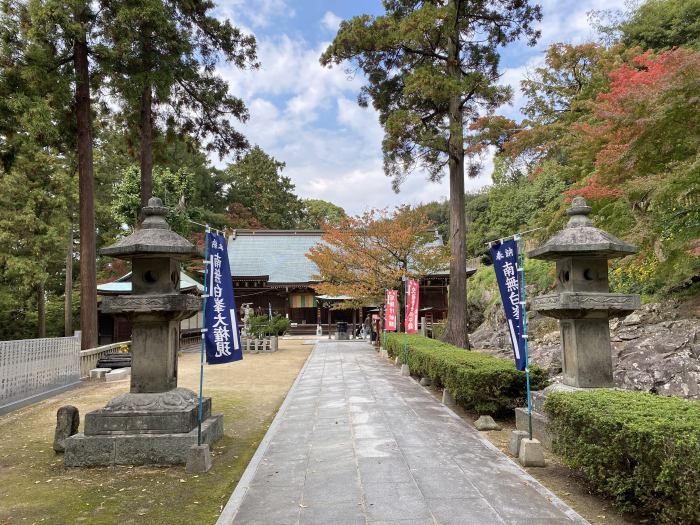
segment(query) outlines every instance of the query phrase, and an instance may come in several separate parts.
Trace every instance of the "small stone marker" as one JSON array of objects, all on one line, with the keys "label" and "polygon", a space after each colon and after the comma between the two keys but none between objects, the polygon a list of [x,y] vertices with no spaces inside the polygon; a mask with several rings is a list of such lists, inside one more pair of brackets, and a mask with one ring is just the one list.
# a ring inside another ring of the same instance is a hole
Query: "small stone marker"
[{"label": "small stone marker", "polygon": [[57,422],[54,439],[53,448],[56,452],[65,452],[65,440],[78,432],[79,424],[79,410],[74,406],[68,405],[59,408],[57,412]]},{"label": "small stone marker", "polygon": [[112,382],[116,381],[125,380],[129,378],[130,374],[130,368],[124,368],[120,369],[116,369],[112,371],[105,374],[105,382]]},{"label": "small stone marker", "polygon": [[518,457],[519,453],[521,440],[529,436],[529,432],[521,430],[516,430],[511,432],[509,447],[509,451],[514,457]]},{"label": "small stone marker", "polygon": [[186,463],[186,471],[189,473],[206,473],[211,469],[212,465],[211,455],[208,444],[203,444],[201,445],[192,445],[188,452]]},{"label": "small stone marker", "polygon": [[501,430],[501,426],[496,423],[493,418],[489,415],[482,415],[474,423],[477,430],[482,431]]},{"label": "small stone marker", "polygon": [[457,406],[457,404],[455,400],[449,391],[445,388],[443,391],[442,404],[450,408],[453,408]]},{"label": "small stone marker", "polygon": [[524,438],[520,440],[519,456],[519,460],[522,466],[527,467],[545,467],[545,461],[543,453],[543,448],[539,440],[535,439]]},{"label": "small stone marker", "polygon": [[92,380],[104,380],[107,373],[111,372],[111,368],[94,368],[96,369],[91,369],[89,373],[89,379]]},{"label": "small stone marker", "polygon": [[400,363],[400,358],[397,356],[394,361],[394,363],[397,367],[398,366],[402,363]]},{"label": "small stone marker", "polygon": [[431,381],[430,378],[426,377],[422,377],[420,381],[420,385],[425,386],[429,386],[431,385]]},{"label": "small stone marker", "polygon": [[404,376],[410,376],[410,372],[409,365],[405,364],[402,364],[401,367],[401,375]]}]

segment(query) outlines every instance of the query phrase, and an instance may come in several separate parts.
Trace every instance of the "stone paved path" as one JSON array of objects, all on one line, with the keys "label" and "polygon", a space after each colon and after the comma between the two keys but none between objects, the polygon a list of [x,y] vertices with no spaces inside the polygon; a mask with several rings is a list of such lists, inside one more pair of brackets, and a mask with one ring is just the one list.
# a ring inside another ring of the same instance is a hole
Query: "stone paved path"
[{"label": "stone paved path", "polygon": [[218,524],[390,524],[526,524],[541,525],[573,523],[586,524],[583,519],[435,399],[415,381],[401,376],[398,370],[365,343],[318,342],[249,467],[221,516]]}]

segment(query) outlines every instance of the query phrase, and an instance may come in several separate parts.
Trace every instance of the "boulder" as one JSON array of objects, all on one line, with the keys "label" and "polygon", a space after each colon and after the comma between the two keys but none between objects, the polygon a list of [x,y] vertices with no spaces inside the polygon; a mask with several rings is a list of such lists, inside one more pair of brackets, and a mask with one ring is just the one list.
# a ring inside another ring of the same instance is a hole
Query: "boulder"
[{"label": "boulder", "polygon": [[482,431],[501,430],[501,426],[495,422],[492,416],[486,415],[481,415],[474,423],[477,430]]}]

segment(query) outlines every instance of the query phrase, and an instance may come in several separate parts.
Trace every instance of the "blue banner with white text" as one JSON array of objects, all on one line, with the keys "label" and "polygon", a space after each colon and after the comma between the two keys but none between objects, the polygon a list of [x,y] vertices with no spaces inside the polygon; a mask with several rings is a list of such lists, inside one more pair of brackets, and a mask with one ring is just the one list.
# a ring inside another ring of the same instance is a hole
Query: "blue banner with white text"
[{"label": "blue banner with white text", "polygon": [[525,342],[523,335],[523,314],[520,296],[520,275],[518,271],[518,246],[516,240],[507,240],[502,243],[491,246],[490,251],[508,326],[508,330],[513,349],[517,370],[524,371],[526,367]]},{"label": "blue banner with white text", "polygon": [[205,326],[207,330],[205,334],[206,360],[208,364],[218,364],[241,360],[242,354],[233,288],[225,237],[212,232],[208,232],[206,238],[208,253],[207,277],[208,281],[205,314]]}]

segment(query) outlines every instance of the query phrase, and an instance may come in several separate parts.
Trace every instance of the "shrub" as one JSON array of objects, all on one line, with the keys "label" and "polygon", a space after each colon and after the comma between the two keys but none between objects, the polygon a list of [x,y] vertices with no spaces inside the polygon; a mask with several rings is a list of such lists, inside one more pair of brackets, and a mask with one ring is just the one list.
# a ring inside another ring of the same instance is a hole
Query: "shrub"
[{"label": "shrub", "polygon": [[[526,384],[525,373],[517,371],[513,361],[495,357],[474,351],[469,351],[435,340],[412,334],[406,335],[407,349],[405,359],[403,354],[404,334],[390,334],[387,338],[387,348],[390,354],[400,356],[409,366],[412,373],[428,377],[438,386],[442,386],[448,389],[458,403],[466,409],[495,415],[506,413],[517,407],[526,404]],[[530,367],[532,389],[541,389],[547,385],[547,375],[545,371],[534,365]]]},{"label": "shrub", "polygon": [[291,323],[287,318],[275,315],[271,320],[266,316],[254,316],[250,318],[249,325],[249,332],[259,338],[266,336],[276,336],[283,335],[289,328]]},{"label": "shrub", "polygon": [[700,402],[629,391],[602,390],[589,392],[551,394],[546,400],[544,408],[550,418],[550,427],[555,436],[554,448],[569,466],[580,469],[597,491],[612,498],[615,504],[624,511],[634,511],[653,516],[654,522],[667,524],[700,523]]}]

